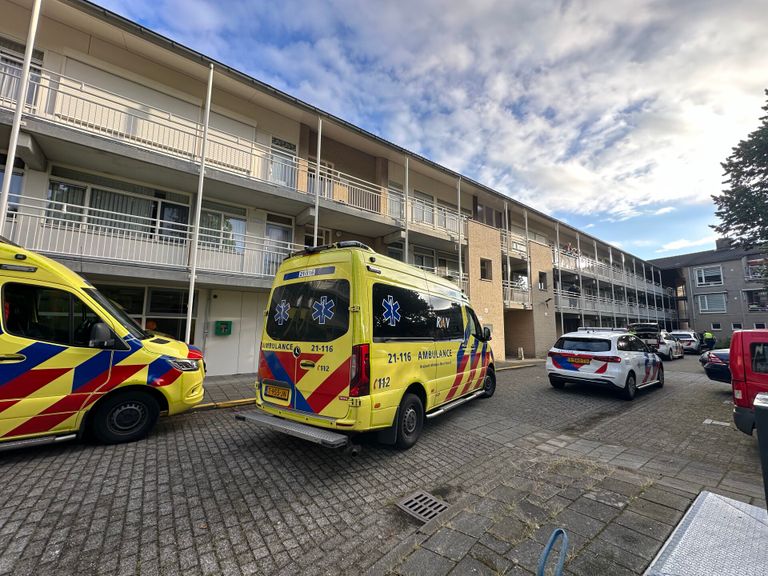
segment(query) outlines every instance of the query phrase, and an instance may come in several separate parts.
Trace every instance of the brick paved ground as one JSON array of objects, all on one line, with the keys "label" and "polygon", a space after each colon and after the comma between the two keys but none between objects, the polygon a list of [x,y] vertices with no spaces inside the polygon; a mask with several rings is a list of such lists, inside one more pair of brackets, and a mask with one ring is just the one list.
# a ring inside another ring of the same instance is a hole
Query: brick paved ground
[{"label": "brick paved ground", "polygon": [[[135,444],[109,447],[73,444],[3,454],[0,464],[4,485],[0,498],[0,574],[360,574],[530,573],[553,526],[567,528],[572,544],[568,570],[574,574],[640,574],[696,494],[702,487],[752,503],[763,505],[756,442],[732,427],[703,424],[706,419],[730,423],[726,386],[706,380],[692,357],[669,364],[666,388],[644,391],[631,404],[598,390],[569,387],[560,392],[548,386],[541,367],[501,372],[495,398],[474,402],[428,423],[421,441],[410,451],[400,452],[365,441],[360,456],[329,451],[234,420],[235,409],[196,412],[163,420],[151,438]],[[402,514],[393,503],[418,488],[430,491],[453,505],[446,513],[424,526]]]}]

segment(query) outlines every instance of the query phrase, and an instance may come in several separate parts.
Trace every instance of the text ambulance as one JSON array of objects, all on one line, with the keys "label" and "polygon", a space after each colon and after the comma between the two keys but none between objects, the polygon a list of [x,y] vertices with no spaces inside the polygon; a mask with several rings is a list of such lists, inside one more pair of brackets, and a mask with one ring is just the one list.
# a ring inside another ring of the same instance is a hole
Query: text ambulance
[{"label": "text ambulance", "polygon": [[141,329],[123,310],[107,299],[82,278],[61,264],[5,241],[0,241],[0,300],[2,307],[0,330],[0,449],[44,443],[74,438],[87,432],[103,443],[128,442],[144,437],[153,427],[161,410],[173,414],[186,410],[202,401],[204,372],[202,354],[197,348],[163,337],[157,337]]},{"label": "text ambulance", "polygon": [[377,253],[359,242],[343,242],[294,254],[283,262],[275,279],[262,338],[256,394],[259,411],[238,414],[238,419],[251,421],[328,446],[345,446],[353,432],[379,431],[379,440],[409,449],[419,438],[425,418],[440,414],[472,398],[494,394],[495,376],[489,331],[482,329],[466,298],[452,282]]}]

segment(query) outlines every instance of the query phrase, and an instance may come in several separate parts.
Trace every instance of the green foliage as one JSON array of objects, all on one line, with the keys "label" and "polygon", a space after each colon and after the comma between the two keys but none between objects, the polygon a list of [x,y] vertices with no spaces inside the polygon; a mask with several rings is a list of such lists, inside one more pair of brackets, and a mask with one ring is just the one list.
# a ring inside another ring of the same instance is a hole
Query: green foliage
[{"label": "green foliage", "polygon": [[[768,251],[768,115],[760,117],[761,125],[733,149],[731,154],[722,165],[726,178],[724,183],[728,186],[720,196],[712,196],[716,206],[716,215],[722,223],[711,227],[722,236],[732,239],[736,245],[745,248],[764,246]],[[768,102],[761,108],[768,113]]]}]

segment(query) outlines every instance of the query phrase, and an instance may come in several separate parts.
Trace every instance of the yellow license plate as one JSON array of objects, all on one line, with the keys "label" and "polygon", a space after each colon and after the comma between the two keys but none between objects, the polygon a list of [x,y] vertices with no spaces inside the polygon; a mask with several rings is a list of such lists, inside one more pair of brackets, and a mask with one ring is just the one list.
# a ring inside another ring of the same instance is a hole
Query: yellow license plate
[{"label": "yellow license plate", "polygon": [[577,357],[571,357],[567,360],[572,364],[578,364],[585,365],[590,363],[591,359],[587,358]]},{"label": "yellow license plate", "polygon": [[289,399],[289,390],[286,388],[279,387],[267,385],[265,388],[265,395],[271,397],[279,399],[286,401]]}]

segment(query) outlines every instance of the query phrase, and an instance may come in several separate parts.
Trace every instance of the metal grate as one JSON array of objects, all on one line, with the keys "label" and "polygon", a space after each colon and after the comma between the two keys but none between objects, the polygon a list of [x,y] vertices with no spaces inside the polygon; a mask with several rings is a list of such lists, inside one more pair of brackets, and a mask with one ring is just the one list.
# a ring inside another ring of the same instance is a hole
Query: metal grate
[{"label": "metal grate", "polygon": [[415,518],[425,523],[434,518],[449,507],[447,503],[424,491],[418,491],[404,498],[397,503],[397,506]]}]

